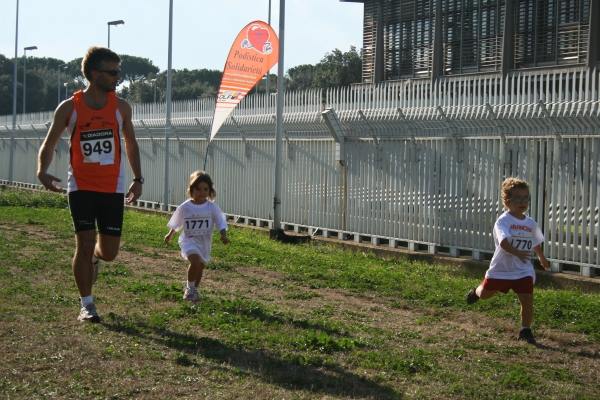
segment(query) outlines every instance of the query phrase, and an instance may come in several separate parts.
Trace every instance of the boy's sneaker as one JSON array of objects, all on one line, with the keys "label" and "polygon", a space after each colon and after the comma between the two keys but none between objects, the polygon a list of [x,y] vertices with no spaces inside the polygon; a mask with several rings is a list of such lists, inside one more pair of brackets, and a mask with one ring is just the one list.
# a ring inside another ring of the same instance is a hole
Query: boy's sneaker
[{"label": "boy's sneaker", "polygon": [[78,318],[79,321],[88,321],[93,323],[97,323],[101,321],[97,313],[97,311],[94,303],[91,303],[86,306],[81,308]]},{"label": "boy's sneaker", "polygon": [[99,272],[99,270],[100,260],[98,259],[94,256],[92,256],[93,272],[93,277],[92,284],[94,284],[96,283]]},{"label": "boy's sneaker", "polygon": [[536,341],[533,336],[532,332],[530,328],[523,328],[519,333],[518,340],[526,341],[530,344],[536,344]]},{"label": "boy's sneaker", "polygon": [[475,286],[466,296],[466,301],[469,305],[473,304],[479,300],[479,296],[476,293],[477,286],[476,288]]}]

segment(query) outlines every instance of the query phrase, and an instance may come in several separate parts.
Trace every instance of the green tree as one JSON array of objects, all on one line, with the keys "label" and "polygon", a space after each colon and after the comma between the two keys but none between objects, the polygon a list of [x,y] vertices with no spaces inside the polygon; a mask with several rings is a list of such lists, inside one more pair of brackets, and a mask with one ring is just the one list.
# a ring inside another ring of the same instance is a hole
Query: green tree
[{"label": "green tree", "polygon": [[[51,58],[45,58],[27,57],[27,107],[26,112],[51,111],[58,105],[57,100],[58,84],[57,80],[58,70],[58,65],[65,64],[62,60]],[[0,54],[0,115],[12,114],[13,80],[13,59],[8,59],[4,56]],[[18,57],[17,82],[17,113],[22,113],[22,105],[23,85],[22,87],[24,59]],[[68,67],[61,70],[61,98],[64,99],[64,82],[72,83],[72,76]],[[71,93],[78,89],[77,85],[69,84],[68,89]]]},{"label": "green tree", "polygon": [[[148,77],[148,76],[157,74],[160,70],[157,66],[154,65],[152,61],[147,58],[145,58],[123,54],[118,56],[121,58],[121,80],[133,83]],[[74,79],[78,81],[86,81],[81,70],[81,64],[84,57],[80,57],[73,60],[68,63],[68,70],[73,71]]]},{"label": "green tree", "polygon": [[302,65],[289,69],[286,78],[286,89],[291,90],[320,89],[348,86],[354,83],[360,83],[362,79],[362,56],[357,51],[355,47],[351,46],[349,52],[343,52],[336,48],[331,52],[326,53],[322,60],[317,65]]},{"label": "green tree", "polygon": [[[218,87],[220,83],[222,72],[217,70],[211,70],[205,69],[193,70],[183,69],[183,70],[172,70],[172,100],[178,100],[193,99],[205,97],[216,97]],[[149,74],[148,77],[144,78],[125,86],[118,92],[120,96],[124,98],[132,104],[150,102],[154,102],[154,84],[151,79],[156,79],[157,102],[166,101],[167,70],[157,74]]]},{"label": "green tree", "polygon": [[141,79],[147,78],[151,74],[158,74],[160,70],[157,66],[153,65],[153,62],[147,58],[145,58],[127,55],[120,55],[121,59],[121,78],[129,82],[133,83]]},{"label": "green tree", "polygon": [[287,76],[285,82],[285,89],[293,91],[310,89],[314,88],[314,82],[315,74],[317,67],[313,65],[308,64],[304,64],[289,69],[287,72]]},{"label": "green tree", "polygon": [[317,63],[314,79],[314,86],[321,88],[327,88],[348,86],[353,83],[360,83],[362,79],[362,56],[357,52],[355,47],[351,46],[349,51],[344,53],[338,49],[333,50],[331,53],[327,53],[318,65]]},{"label": "green tree", "polygon": [[13,83],[13,79],[12,75],[4,74],[0,76],[0,115],[5,115],[12,114],[12,103]]},{"label": "green tree", "polygon": [[[87,82],[81,71],[81,57],[68,62],[66,68],[61,69],[60,84],[58,80],[58,66],[66,63],[61,59],[27,57],[27,111],[53,111],[58,105],[57,93],[60,89],[62,101],[65,97],[64,83],[67,83],[67,95],[71,96],[75,91],[86,88]],[[345,86],[362,81],[362,57],[353,45],[347,53],[336,49],[326,54],[317,65],[300,65],[289,69],[284,82],[285,90],[301,90]],[[166,101],[166,71],[161,72],[149,59],[127,55],[121,55],[122,83],[128,82],[120,87],[118,95],[133,103],[145,103],[154,101],[154,84],[151,80],[156,79],[156,101]],[[222,77],[222,71],[205,69],[187,70],[173,70],[172,83],[172,100],[193,99],[203,97],[215,97]],[[0,54],[0,115],[12,114],[13,79],[13,60]],[[22,112],[22,89],[23,63],[21,57],[18,61],[17,92],[17,112]],[[265,93],[266,79],[257,83],[250,93]],[[277,92],[277,74],[270,74],[270,93]]]}]

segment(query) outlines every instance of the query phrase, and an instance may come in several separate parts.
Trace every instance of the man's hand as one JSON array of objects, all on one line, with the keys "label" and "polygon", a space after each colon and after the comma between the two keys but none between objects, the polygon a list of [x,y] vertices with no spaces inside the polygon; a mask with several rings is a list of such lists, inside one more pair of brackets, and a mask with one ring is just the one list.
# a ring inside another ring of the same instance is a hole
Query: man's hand
[{"label": "man's hand", "polygon": [[55,186],[53,182],[61,182],[61,180],[47,173],[45,173],[39,172],[37,176],[39,180],[43,185],[46,189],[56,192],[62,193],[63,189],[59,187]]},{"label": "man's hand", "polygon": [[134,181],[130,186],[126,196],[126,203],[129,204],[141,197],[142,191],[142,184]]}]

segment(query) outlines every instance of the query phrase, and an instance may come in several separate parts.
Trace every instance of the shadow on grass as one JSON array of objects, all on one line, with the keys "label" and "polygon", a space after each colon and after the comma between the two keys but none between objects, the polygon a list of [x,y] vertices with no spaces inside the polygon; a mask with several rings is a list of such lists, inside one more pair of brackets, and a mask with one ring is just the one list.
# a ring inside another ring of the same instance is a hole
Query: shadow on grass
[{"label": "shadow on grass", "polygon": [[269,384],[275,384],[289,390],[300,390],[324,395],[376,399],[401,399],[405,396],[391,388],[380,384],[371,379],[349,372],[338,366],[323,365],[309,365],[301,355],[288,359],[274,356],[263,350],[245,350],[226,345],[217,339],[179,333],[164,329],[157,328],[144,323],[134,323],[129,322],[125,324],[119,322],[120,317],[113,314],[112,319],[116,322],[104,322],[100,324],[112,331],[123,333],[153,342],[166,347],[174,349],[185,354],[176,358],[175,363],[184,366],[196,366],[187,355],[199,355],[218,364],[226,364]]},{"label": "shadow on grass", "polygon": [[570,351],[564,347],[552,346],[551,346],[538,343],[531,345],[539,349],[557,352],[563,354],[568,354],[573,355],[579,357],[583,357],[593,359],[600,359],[600,352],[593,352],[585,350],[577,351]]}]

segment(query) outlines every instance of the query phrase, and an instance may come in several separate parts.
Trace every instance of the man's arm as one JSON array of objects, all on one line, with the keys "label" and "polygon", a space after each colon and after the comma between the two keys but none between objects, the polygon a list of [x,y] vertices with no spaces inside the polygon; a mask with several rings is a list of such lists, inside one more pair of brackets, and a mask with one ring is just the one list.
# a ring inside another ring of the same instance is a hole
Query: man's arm
[{"label": "man's arm", "polygon": [[[134,178],[142,177],[140,153],[137,141],[135,135],[133,125],[131,120],[132,114],[131,106],[123,99],[117,98],[119,108],[123,114],[123,119],[122,132],[125,143],[126,153]],[[126,195],[127,203],[130,203],[138,199],[142,193],[142,184],[138,182],[132,182]]]},{"label": "man's arm", "polygon": [[52,191],[58,192],[62,192],[62,188],[55,186],[53,182],[61,182],[61,180],[47,173],[47,171],[53,159],[54,152],[59,141],[64,131],[67,126],[68,120],[73,108],[73,100],[67,100],[60,104],[55,111],[52,123],[47,135],[40,149],[38,156],[38,167],[37,176],[43,186]]}]

